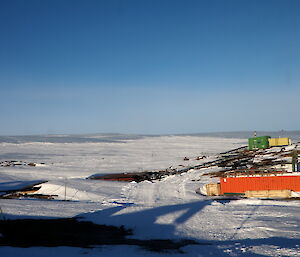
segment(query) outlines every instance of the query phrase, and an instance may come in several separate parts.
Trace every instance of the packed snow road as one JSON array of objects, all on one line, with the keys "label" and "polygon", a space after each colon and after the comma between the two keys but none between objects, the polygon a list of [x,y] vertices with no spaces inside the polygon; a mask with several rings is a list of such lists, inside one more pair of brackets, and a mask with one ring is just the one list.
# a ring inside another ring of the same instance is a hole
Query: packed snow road
[{"label": "packed snow road", "polygon": [[[182,250],[186,253],[170,252],[171,256],[300,256],[300,234],[299,201],[278,201],[253,199],[231,200],[224,200],[209,198],[195,193],[195,189],[215,180],[201,174],[217,169],[205,170],[192,170],[186,173],[167,177],[159,181],[135,183],[87,180],[84,178],[95,173],[110,173],[165,169],[171,166],[183,166],[195,165],[214,158],[214,154],[245,145],[246,139],[181,136],[165,136],[161,137],[145,137],[109,142],[82,142],[69,143],[59,142],[51,143],[47,142],[1,143],[0,154],[0,161],[15,160],[27,162],[46,163],[36,167],[0,167],[0,179],[5,180],[9,178],[20,180],[46,180],[50,181],[42,186],[38,193],[57,195],[56,200],[52,201],[25,199],[0,199],[1,218],[22,218],[77,217],[99,224],[115,225],[133,229],[131,238],[144,239],[192,239],[206,244],[185,246]],[[99,246],[93,249],[65,247],[50,248],[46,247],[32,247],[24,249],[13,247],[0,247],[0,256],[81,256],[87,254],[91,256],[118,256],[125,251],[127,256],[161,256],[161,253],[149,252],[134,246]],[[206,160],[196,160],[197,156],[207,156]],[[189,161],[183,161],[184,157],[189,157]],[[59,201],[65,199],[70,201]]]}]

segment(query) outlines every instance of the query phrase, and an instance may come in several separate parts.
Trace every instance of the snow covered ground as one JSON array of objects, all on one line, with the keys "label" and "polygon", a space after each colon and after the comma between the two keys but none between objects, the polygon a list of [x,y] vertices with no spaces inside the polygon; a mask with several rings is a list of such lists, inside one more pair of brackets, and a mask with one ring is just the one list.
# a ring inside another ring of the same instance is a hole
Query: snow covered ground
[{"label": "snow covered ground", "polygon": [[[195,193],[196,189],[216,180],[201,175],[209,170],[192,170],[184,174],[167,177],[160,181],[135,183],[89,180],[85,178],[96,173],[113,173],[164,169],[171,166],[199,164],[213,159],[215,154],[245,145],[246,139],[224,137],[180,136],[122,137],[118,135],[78,137],[73,140],[60,138],[48,140],[27,139],[20,142],[12,142],[5,140],[0,143],[0,161],[14,160],[27,162],[46,163],[35,167],[29,166],[0,167],[0,181],[17,180],[48,180],[37,193],[58,195],[57,200],[32,200],[28,199],[14,200],[0,200],[1,211],[0,218],[28,218],[71,217],[75,216],[101,224],[124,226],[133,229],[134,234],[131,238],[146,239],[180,239],[185,238],[208,244],[192,245],[182,248],[186,253],[170,252],[169,256],[300,256],[300,201],[278,201],[253,199],[233,200],[221,200],[208,198]],[[32,247],[28,248],[0,247],[0,256],[109,256],[161,256],[167,254],[146,251],[136,246],[126,246],[102,246],[91,249],[85,249],[70,247]],[[196,160],[197,156],[208,156],[203,160]],[[189,157],[190,161],[184,161],[183,157]],[[70,201],[58,201],[66,198]]]}]

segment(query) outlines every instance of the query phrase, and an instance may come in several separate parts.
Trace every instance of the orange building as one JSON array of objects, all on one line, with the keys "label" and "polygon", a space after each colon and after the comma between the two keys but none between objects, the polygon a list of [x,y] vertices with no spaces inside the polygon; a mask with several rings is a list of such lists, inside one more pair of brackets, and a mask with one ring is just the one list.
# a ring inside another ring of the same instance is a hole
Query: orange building
[{"label": "orange building", "polygon": [[243,176],[220,178],[220,195],[229,194],[243,194],[247,191],[273,190],[290,190],[296,192],[300,192],[300,172],[293,172],[295,173],[281,175],[275,174],[277,175],[257,176]]}]

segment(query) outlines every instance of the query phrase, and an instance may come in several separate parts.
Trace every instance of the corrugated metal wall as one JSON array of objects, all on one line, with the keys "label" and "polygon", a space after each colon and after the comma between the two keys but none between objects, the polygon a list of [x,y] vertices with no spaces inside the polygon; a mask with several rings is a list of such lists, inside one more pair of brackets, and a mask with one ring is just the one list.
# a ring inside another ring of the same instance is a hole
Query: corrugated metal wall
[{"label": "corrugated metal wall", "polygon": [[256,190],[256,191],[261,190],[286,190],[284,189],[295,191],[300,191],[300,176],[264,176],[262,177],[234,177],[222,178],[220,179],[221,189],[221,194],[232,193],[245,193],[245,191]]},{"label": "corrugated metal wall", "polygon": [[258,137],[248,138],[248,149],[250,150],[265,149],[269,147],[269,140],[267,140],[271,137],[267,136],[260,136],[262,137]]},{"label": "corrugated metal wall", "polygon": [[269,143],[270,147],[273,146],[285,146],[290,144],[290,139],[288,138],[269,138]]}]

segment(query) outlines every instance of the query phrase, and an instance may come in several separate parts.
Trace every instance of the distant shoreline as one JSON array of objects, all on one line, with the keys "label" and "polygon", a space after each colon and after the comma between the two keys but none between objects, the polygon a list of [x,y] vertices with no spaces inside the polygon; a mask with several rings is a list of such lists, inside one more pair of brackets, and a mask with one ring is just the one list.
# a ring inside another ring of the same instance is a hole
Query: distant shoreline
[{"label": "distant shoreline", "polygon": [[[238,131],[236,132],[217,132],[201,133],[179,134],[156,134],[158,135],[151,134],[128,134],[110,133],[88,134],[69,134],[35,135],[26,135],[4,136],[0,136],[0,143],[23,143],[34,142],[57,143],[98,143],[102,142],[111,143],[120,143],[124,142],[128,140],[135,140],[150,137],[177,136],[207,137],[233,138],[246,139],[253,136],[254,131]],[[300,141],[300,131],[256,131],[258,136],[264,135],[268,135],[272,137],[289,137],[292,141],[296,142]]]}]

